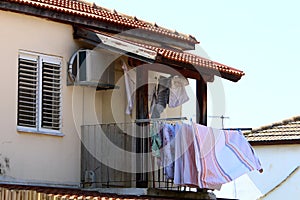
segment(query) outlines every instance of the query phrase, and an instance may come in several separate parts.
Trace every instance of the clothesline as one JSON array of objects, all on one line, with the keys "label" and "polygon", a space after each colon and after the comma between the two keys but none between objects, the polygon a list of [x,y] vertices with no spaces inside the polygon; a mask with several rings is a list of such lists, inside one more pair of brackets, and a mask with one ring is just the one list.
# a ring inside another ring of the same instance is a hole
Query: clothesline
[{"label": "clothesline", "polygon": [[225,128],[221,130],[234,130],[247,131],[252,131],[252,128]]},{"label": "clothesline", "polygon": [[156,125],[150,129],[152,149],[152,155],[159,160],[159,165],[164,168],[164,173],[168,180],[172,180],[175,185],[180,186],[193,186],[201,188],[220,189],[222,184],[229,182],[250,171],[257,170],[261,172],[262,169],[259,160],[250,144],[247,141],[240,130],[236,129],[225,131],[219,129],[215,129],[192,122],[188,124],[187,123],[172,125],[166,123],[162,125]]},{"label": "clothesline", "polygon": [[187,118],[185,117],[173,117],[171,118],[159,118],[143,119],[136,119],[135,122],[138,123],[154,122],[157,121],[170,121],[183,120],[187,120]]},{"label": "clothesline", "polygon": [[[148,84],[148,100],[151,104],[149,112],[152,118],[160,118],[161,113],[162,113],[168,104],[168,108],[174,108],[179,106],[183,104],[189,100],[185,87],[189,85],[188,81],[185,77],[181,76],[172,76],[168,77],[160,76],[158,80],[154,82]],[[124,72],[125,87],[127,100],[126,112],[124,113],[131,115],[134,104],[135,98],[134,92],[136,91],[136,72],[133,70],[128,70],[127,66],[125,62],[123,62],[122,68]]]}]

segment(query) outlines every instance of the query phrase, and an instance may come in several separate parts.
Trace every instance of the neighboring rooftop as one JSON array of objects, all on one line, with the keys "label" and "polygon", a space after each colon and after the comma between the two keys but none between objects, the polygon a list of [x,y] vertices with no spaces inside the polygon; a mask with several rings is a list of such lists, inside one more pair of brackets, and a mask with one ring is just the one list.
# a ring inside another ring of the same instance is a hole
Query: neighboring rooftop
[{"label": "neighboring rooftop", "polygon": [[[181,191],[179,194],[178,191],[166,190],[160,190],[152,188],[62,188],[46,186],[14,184],[10,183],[8,184],[0,184],[0,198],[9,199],[24,199],[28,200],[37,199],[48,199],[81,200],[144,200],[160,200],[183,199],[216,199],[215,195],[211,192],[187,192]],[[17,198],[13,198],[14,195]]]},{"label": "neighboring rooftop", "polygon": [[264,126],[257,129],[253,129],[251,132],[245,133],[244,134],[248,141],[252,144],[284,144],[299,143],[300,141],[300,116],[296,116],[289,119],[284,120],[280,122],[274,123],[270,125]]}]

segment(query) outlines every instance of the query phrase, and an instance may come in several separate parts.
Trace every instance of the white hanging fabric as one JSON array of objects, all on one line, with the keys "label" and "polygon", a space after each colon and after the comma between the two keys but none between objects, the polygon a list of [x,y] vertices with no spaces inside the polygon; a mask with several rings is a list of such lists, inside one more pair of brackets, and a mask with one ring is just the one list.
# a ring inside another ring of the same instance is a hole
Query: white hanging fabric
[{"label": "white hanging fabric", "polygon": [[189,100],[185,87],[190,84],[189,83],[188,81],[185,77],[177,76],[173,76],[171,80],[171,84],[169,94],[169,101],[168,105],[170,108],[174,108],[179,106],[183,104]]},{"label": "white hanging fabric", "polygon": [[122,67],[122,68],[124,72],[125,87],[127,99],[127,105],[125,113],[129,115],[131,114],[133,109],[135,97],[136,83],[135,85],[136,72],[133,70],[131,70],[129,71],[124,61]]}]

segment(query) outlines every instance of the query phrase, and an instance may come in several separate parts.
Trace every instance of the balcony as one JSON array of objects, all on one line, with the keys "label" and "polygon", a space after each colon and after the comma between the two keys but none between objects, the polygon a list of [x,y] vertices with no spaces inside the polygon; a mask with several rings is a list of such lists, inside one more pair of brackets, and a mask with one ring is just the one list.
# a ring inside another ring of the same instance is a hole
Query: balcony
[{"label": "balcony", "polygon": [[110,124],[106,124],[88,125],[82,126],[81,145],[81,183],[83,188],[94,189],[107,193],[114,193],[119,192],[130,193],[132,192],[137,195],[147,195],[162,196],[166,197],[182,195],[183,199],[190,195],[194,198],[199,197],[207,199],[215,199],[214,194],[205,190],[198,190],[195,188],[175,186],[172,181],[167,179],[164,174],[164,169],[158,165],[158,160],[151,155],[150,149],[150,141],[148,127],[148,123],[143,123],[138,125],[135,123],[114,123]]}]

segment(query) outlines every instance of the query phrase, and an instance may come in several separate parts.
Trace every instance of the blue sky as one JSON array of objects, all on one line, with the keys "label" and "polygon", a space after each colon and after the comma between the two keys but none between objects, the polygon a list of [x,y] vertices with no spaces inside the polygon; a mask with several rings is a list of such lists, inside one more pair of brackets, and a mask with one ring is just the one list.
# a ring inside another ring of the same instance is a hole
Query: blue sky
[{"label": "blue sky", "polygon": [[255,128],[295,116],[300,114],[299,74],[300,76],[300,11],[300,2],[296,0],[277,1],[259,0],[246,1],[230,0],[212,0],[208,1],[198,0],[188,0],[184,1],[172,0],[153,0],[149,1],[133,0],[94,0],[97,5],[122,12],[150,22],[155,22],[159,25],[195,36],[201,42],[200,46],[204,49],[211,59],[242,70],[247,74],[236,84],[223,79],[222,84],[224,88],[225,97],[220,100],[225,103],[225,113],[208,113],[215,115],[224,115],[229,117],[225,122],[225,127],[251,127]]}]

